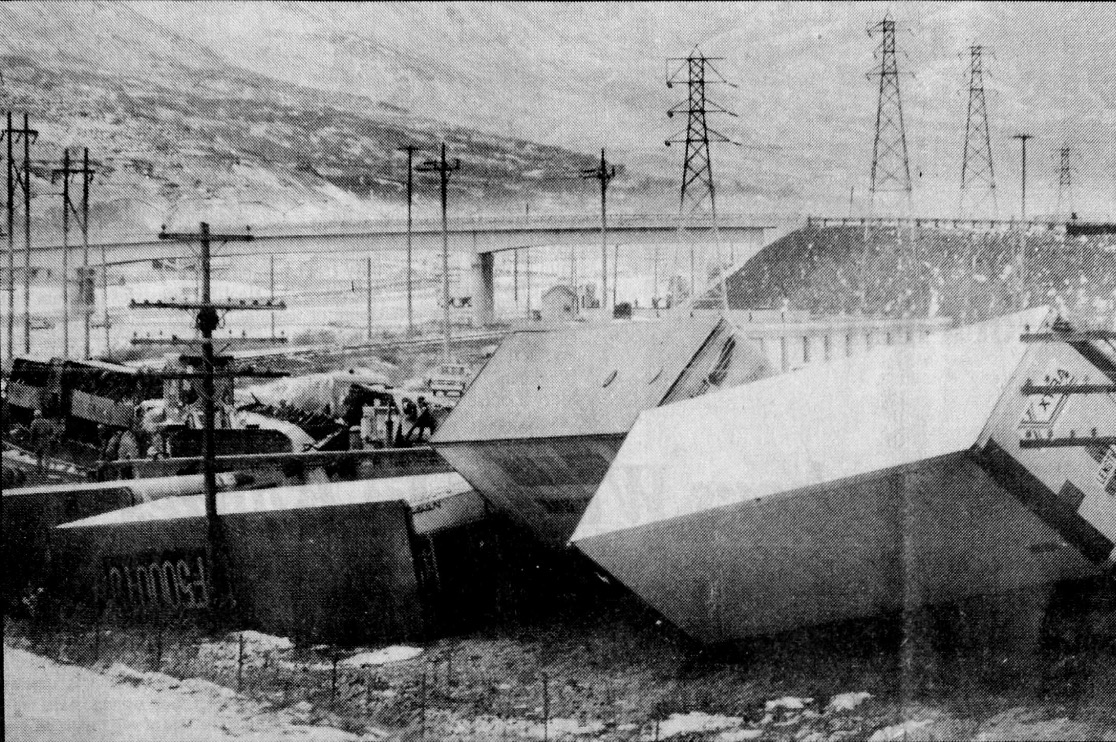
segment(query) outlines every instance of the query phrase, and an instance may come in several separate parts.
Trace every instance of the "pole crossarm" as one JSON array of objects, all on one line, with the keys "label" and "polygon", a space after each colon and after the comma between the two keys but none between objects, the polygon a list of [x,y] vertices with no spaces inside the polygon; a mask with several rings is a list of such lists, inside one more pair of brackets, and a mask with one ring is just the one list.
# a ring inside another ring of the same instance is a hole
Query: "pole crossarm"
[{"label": "pole crossarm", "polygon": [[1070,394],[1116,394],[1116,384],[1076,384],[1054,385],[1034,385],[1029,380],[1021,388],[1021,393],[1026,396],[1037,395]]},{"label": "pole crossarm", "polygon": [[1044,439],[1038,438],[1023,439],[1019,442],[1020,448],[1026,449],[1039,448],[1055,448],[1105,446],[1116,445],[1116,436],[1084,436],[1080,437],[1070,436]]},{"label": "pole crossarm", "polygon": [[87,183],[91,182],[96,171],[89,168],[87,156],[82,167],[71,166],[68,148],[64,153],[63,167],[53,169],[51,173],[51,184],[56,183],[60,175],[64,180],[64,207],[77,221],[82,230],[88,230],[87,220],[88,216],[84,209],[79,209],[70,197],[68,190],[68,182],[71,177],[80,176]]},{"label": "pole crossarm", "polygon": [[[216,372],[211,377],[217,379],[256,378],[289,378],[290,374],[287,372],[262,370],[258,371]],[[147,376],[163,379],[201,379],[206,377],[205,373],[187,372],[169,372],[157,371],[155,372],[147,372]]]},{"label": "pole crossarm", "polygon": [[1055,342],[1078,343],[1096,341],[1109,341],[1116,340],[1116,331],[1100,330],[1082,330],[1071,332],[1031,332],[1022,334],[1020,339],[1024,342]]},{"label": "pole crossarm", "polygon": [[222,302],[194,302],[152,301],[148,300],[140,301],[131,300],[129,307],[133,309],[160,309],[199,310],[208,308],[219,311],[259,310],[266,311],[283,310],[287,309],[285,302],[267,300],[263,301],[255,300],[246,300]]},{"label": "pole crossarm", "polygon": [[131,341],[132,345],[169,346],[190,346],[223,344],[227,346],[250,344],[284,344],[288,342],[287,337],[242,337],[220,338],[160,338],[134,337]]}]

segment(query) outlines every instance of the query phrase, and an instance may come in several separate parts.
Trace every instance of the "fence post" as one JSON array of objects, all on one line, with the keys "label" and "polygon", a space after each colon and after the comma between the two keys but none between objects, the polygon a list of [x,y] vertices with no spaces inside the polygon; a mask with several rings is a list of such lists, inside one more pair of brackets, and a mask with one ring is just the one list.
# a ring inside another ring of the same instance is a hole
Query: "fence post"
[{"label": "fence post", "polygon": [[94,622],[94,640],[93,663],[95,666],[99,661],[100,639],[101,633],[101,622],[102,614],[99,610],[96,614]]},{"label": "fence post", "polygon": [[163,633],[163,622],[160,615],[156,613],[156,639],[155,646],[154,671],[159,672],[162,666]]},{"label": "fence post", "polygon": [[547,673],[543,672],[542,674],[543,690],[543,722],[544,720],[543,738],[544,742],[548,742],[549,703],[549,697],[548,678]]},{"label": "fence post", "polygon": [[424,666],[422,672],[420,691],[420,742],[425,739],[426,717],[426,693],[427,689],[426,670]]},{"label": "fence post", "polygon": [[371,705],[372,685],[372,671],[370,667],[367,669],[366,676],[365,713],[368,714]]},{"label": "fence post", "polygon": [[238,648],[237,679],[237,691],[238,693],[242,692],[242,683],[244,656],[245,646],[244,633],[242,630],[239,635]]},{"label": "fence post", "polygon": [[338,653],[334,652],[332,659],[331,679],[330,700],[330,709],[335,710],[336,699],[337,681]]}]

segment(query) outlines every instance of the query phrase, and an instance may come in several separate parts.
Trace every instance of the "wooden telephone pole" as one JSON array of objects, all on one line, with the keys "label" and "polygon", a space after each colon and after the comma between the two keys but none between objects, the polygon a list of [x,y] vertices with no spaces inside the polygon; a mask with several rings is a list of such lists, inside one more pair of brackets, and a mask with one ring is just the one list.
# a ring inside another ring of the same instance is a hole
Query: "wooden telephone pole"
[{"label": "wooden telephone pole", "polygon": [[450,359],[451,333],[449,283],[447,193],[449,177],[452,172],[460,169],[461,161],[456,157],[452,165],[447,162],[445,142],[441,147],[441,155],[440,160],[426,160],[416,168],[420,172],[439,172],[440,180],[441,212],[442,219],[443,259],[444,349],[444,359],[447,363]]},{"label": "wooden telephone pole", "polygon": [[415,335],[413,312],[413,221],[412,217],[413,207],[413,179],[414,165],[413,160],[414,154],[419,148],[414,145],[407,145],[398,149],[407,153],[407,240],[406,245],[407,265],[406,274],[407,296],[407,333],[409,337]]},{"label": "wooden telephone pole", "polygon": [[600,182],[601,204],[601,234],[602,256],[601,293],[601,309],[606,311],[608,306],[607,295],[608,278],[607,263],[607,220],[606,199],[607,189],[609,184],[615,176],[617,171],[615,166],[607,162],[604,148],[602,148],[600,161],[599,165],[582,171],[582,177],[588,179],[596,179]]},{"label": "wooden telephone pole", "polygon": [[[69,271],[68,264],[70,215],[76,220],[82,232],[83,244],[83,262],[78,283],[79,301],[83,317],[83,358],[91,358],[90,337],[91,316],[93,295],[89,261],[88,217],[89,205],[89,185],[95,172],[89,168],[88,147],[84,151],[83,163],[80,168],[72,166],[68,148],[64,151],[63,168],[52,170],[52,183],[56,182],[58,175],[63,177],[63,291],[64,357],[69,358]],[[70,180],[71,176],[82,176],[82,198],[80,212],[71,197]]]},{"label": "wooden telephone pole", "polygon": [[[30,286],[31,261],[30,174],[30,145],[37,140],[38,132],[29,128],[28,114],[24,114],[22,128],[13,128],[12,115],[9,111],[6,118],[6,128],[2,134],[7,142],[7,200],[6,204],[8,247],[8,299],[7,350],[9,360],[14,356],[14,255],[15,251],[14,232],[16,188],[21,189],[24,209],[25,265],[24,278],[24,353],[30,353],[31,345]],[[14,157],[14,145],[18,140],[23,142],[23,164],[16,163]]]},{"label": "wooden telephone pole", "polygon": [[[211,295],[211,242],[253,241],[250,231],[243,234],[216,234],[211,232],[208,223],[202,222],[197,233],[166,232],[165,226],[158,236],[162,240],[187,243],[199,243],[201,251],[201,297],[199,302],[131,302],[131,308],[177,309],[197,312],[196,325],[201,335],[200,341],[177,339],[166,340],[135,338],[132,344],[174,344],[178,345],[201,344],[202,370],[200,376],[202,383],[201,397],[203,404],[203,475],[207,529],[207,554],[211,573],[214,616],[219,622],[228,617],[232,604],[227,546],[223,529],[217,510],[215,431],[216,404],[215,395],[215,361],[213,332],[219,324],[219,312],[234,310],[257,310],[272,311],[286,308],[283,302],[213,302]],[[257,338],[252,342],[285,342],[286,338]],[[233,373],[223,373],[221,377],[230,377]]]}]

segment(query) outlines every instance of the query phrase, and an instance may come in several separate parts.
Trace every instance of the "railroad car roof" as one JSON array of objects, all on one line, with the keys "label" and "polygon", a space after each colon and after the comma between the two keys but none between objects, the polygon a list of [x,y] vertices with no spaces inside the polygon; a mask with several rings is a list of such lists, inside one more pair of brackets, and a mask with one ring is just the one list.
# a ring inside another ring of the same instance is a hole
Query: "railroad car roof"
[{"label": "railroad car roof", "polygon": [[460,442],[627,433],[640,411],[659,404],[723,320],[715,315],[695,318],[675,318],[643,323],[620,321],[597,325],[541,331],[520,331],[506,337],[432,440],[434,445]]},{"label": "railroad car roof", "polygon": [[1020,338],[1025,326],[1038,327],[1049,311],[1041,308],[935,335],[913,345],[881,346],[862,356],[843,359],[642,412],[576,530],[574,541],[816,485],[821,485],[969,449],[976,443],[1028,348]]},{"label": "railroad car roof", "polygon": [[[472,491],[472,487],[456,472],[412,476],[314,484],[255,490],[218,493],[217,501],[218,512],[222,515],[257,513],[398,501],[414,505],[424,505],[436,500]],[[59,526],[64,530],[205,517],[204,494],[168,498],[106,513]]]}]

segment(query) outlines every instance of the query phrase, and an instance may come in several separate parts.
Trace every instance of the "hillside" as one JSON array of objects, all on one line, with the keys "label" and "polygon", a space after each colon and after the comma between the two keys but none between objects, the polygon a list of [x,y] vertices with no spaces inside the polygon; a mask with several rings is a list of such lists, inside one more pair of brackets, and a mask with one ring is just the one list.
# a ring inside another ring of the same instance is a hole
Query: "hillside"
[{"label": "hillside", "polygon": [[[0,42],[8,52],[0,57],[6,109],[30,113],[32,127],[41,133],[33,152],[36,195],[58,191],[50,185],[50,168],[60,166],[63,147],[89,147],[97,177],[92,190],[94,227],[123,231],[154,228],[165,222],[188,222],[204,217],[216,221],[275,223],[401,216],[404,206],[405,157],[397,148],[410,143],[423,149],[419,157],[433,156],[443,139],[463,166],[451,183],[456,194],[467,194],[472,202],[501,202],[514,198],[517,210],[528,185],[545,198],[585,189],[575,181],[539,181],[531,173],[576,171],[593,164],[592,154],[491,134],[433,119],[402,114],[389,104],[342,93],[303,87],[243,69],[119,4],[24,4],[0,5]],[[61,207],[54,198],[33,202],[40,234],[49,239],[57,231]],[[416,177],[417,199],[428,206],[437,195],[435,179]]]},{"label": "hillside", "polygon": [[[864,33],[889,8],[873,4],[713,3],[473,3],[280,4],[224,3],[220,12],[198,14],[182,3],[138,2],[130,5],[164,27],[175,28],[253,71],[312,88],[358,94],[422,116],[453,120],[487,131],[588,151],[604,145],[631,169],[654,176],[639,196],[661,207],[676,208],[682,148],[665,148],[662,141],[684,127],[683,120],[666,118],[666,109],[684,98],[681,88],[665,88],[665,58],[685,55],[698,43],[704,53],[725,58],[718,67],[739,88],[715,90],[713,96],[739,114],[739,118],[714,117],[717,128],[749,147],[717,146],[714,169],[726,210],[848,213],[851,187],[856,211],[865,210],[876,101],[874,84],[866,78],[878,40]],[[1006,214],[1018,206],[1019,145],[1008,137],[1017,130],[1036,134],[1029,153],[1031,213],[1052,209],[1056,195],[1056,148],[1068,142],[1082,151],[1075,175],[1080,212],[1115,209],[1116,100],[1111,49],[1116,45],[1116,9],[1106,4],[919,3],[891,8],[899,22],[903,100],[919,213],[952,216],[955,212],[964,126],[967,47],[976,41],[990,47],[989,108],[1001,209]]]},{"label": "hillside", "polygon": [[[44,136],[35,157],[56,161],[61,145],[90,146],[105,178],[93,191],[101,219],[151,227],[165,220],[304,222],[399,214],[402,159],[393,148],[406,141],[429,147],[446,138],[466,165],[453,181],[472,197],[466,210],[519,211],[527,200],[535,211],[592,209],[592,184],[534,177],[577,172],[603,145],[628,174],[613,185],[616,210],[675,210],[683,147],[662,145],[685,124],[664,114],[684,93],[664,86],[666,60],[695,48],[724,59],[719,69],[740,87],[711,93],[740,117],[715,117],[717,128],[746,146],[717,145],[714,156],[721,209],[785,214],[865,212],[876,92],[863,74],[873,66],[874,39],[864,33],[882,12],[882,6],[793,4],[343,3],[176,3],[134,2],[0,3],[5,107],[29,112]],[[1116,10],[1105,4],[1015,6],[979,3],[900,5],[904,105],[919,214],[953,216],[964,120],[964,51],[974,40],[992,47],[989,103],[1002,215],[1018,205],[1018,151],[1011,132],[1031,131],[1030,201],[1032,214],[1052,210],[1056,195],[1055,149],[1068,141],[1082,152],[1075,175],[1075,205],[1082,214],[1107,214],[1116,207],[1116,140],[1110,135],[1116,116],[1111,50],[1116,41]]]}]

